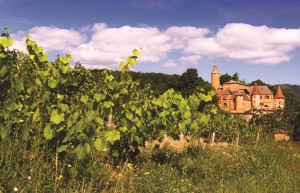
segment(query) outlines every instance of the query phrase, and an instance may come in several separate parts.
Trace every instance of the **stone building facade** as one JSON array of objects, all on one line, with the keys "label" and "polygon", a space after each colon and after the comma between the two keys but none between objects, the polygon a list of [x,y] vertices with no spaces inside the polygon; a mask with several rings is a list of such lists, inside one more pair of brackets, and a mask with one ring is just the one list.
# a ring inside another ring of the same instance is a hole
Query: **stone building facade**
[{"label": "stone building facade", "polygon": [[217,66],[215,63],[213,70],[211,74],[211,84],[216,90],[219,101],[219,107],[222,109],[231,113],[243,113],[249,111],[253,109],[259,109],[268,111],[272,111],[284,108],[285,104],[285,97],[282,92],[282,91],[279,85],[275,96],[270,89],[266,86],[258,86],[256,83],[254,86],[250,86],[243,83],[243,82],[231,80],[228,82],[223,83],[223,85],[220,84],[220,74]]}]

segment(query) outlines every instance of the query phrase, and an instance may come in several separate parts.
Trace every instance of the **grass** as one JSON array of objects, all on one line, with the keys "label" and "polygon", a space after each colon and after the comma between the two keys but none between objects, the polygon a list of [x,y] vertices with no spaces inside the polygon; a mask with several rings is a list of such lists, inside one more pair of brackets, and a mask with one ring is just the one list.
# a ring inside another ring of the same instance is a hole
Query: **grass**
[{"label": "grass", "polygon": [[104,153],[92,152],[86,160],[78,160],[72,155],[61,155],[57,158],[55,152],[35,147],[28,148],[24,142],[12,139],[0,141],[0,192],[34,192],[153,192],[257,192],[300,192],[300,178],[299,174],[300,168],[300,145],[290,142],[280,142],[266,141],[256,147],[247,145],[237,147],[201,148],[189,148],[180,153],[165,149],[154,150],[146,149],[137,157],[136,165],[125,163],[118,166],[112,165],[112,161]]}]

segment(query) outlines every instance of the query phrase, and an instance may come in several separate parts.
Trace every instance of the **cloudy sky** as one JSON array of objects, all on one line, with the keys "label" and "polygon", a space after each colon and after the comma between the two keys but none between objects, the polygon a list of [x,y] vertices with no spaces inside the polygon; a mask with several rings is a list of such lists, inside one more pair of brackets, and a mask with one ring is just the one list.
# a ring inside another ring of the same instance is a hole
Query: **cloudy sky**
[{"label": "cloudy sky", "polygon": [[238,72],[241,79],[249,83],[254,80],[259,79],[270,84],[282,84],[287,83],[300,85],[300,0],[294,0],[156,0],[88,0],[84,1],[72,0],[0,0],[0,28],[8,26],[15,41],[15,48],[25,51],[24,44],[25,35],[28,34],[41,45],[53,60],[57,54],[71,53],[73,62],[79,61],[89,68],[100,68],[117,69],[119,62],[131,54],[131,50],[142,47],[142,52],[139,58],[139,63],[134,70],[145,72],[160,72],[170,74],[182,74],[188,68],[197,68],[199,76],[210,82],[210,74],[215,62],[218,66],[221,74]]}]

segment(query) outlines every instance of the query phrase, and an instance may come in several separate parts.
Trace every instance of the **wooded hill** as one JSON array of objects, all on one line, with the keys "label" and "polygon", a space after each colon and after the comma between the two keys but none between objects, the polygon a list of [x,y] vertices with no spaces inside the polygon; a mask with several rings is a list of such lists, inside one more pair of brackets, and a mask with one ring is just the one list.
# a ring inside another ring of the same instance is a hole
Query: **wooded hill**
[{"label": "wooded hill", "polygon": [[[210,83],[202,79],[202,77],[198,77],[197,69],[190,68],[181,75],[174,74],[170,75],[161,73],[157,73],[151,72],[152,73],[134,72],[130,72],[131,76],[133,80],[140,80],[140,85],[144,86],[148,84],[152,87],[155,96],[159,96],[169,89],[172,88],[177,91],[182,93],[184,96],[188,96],[194,92],[195,88],[199,86],[203,88],[207,91],[213,89]],[[281,84],[283,92],[286,97],[287,104],[287,108],[293,108],[300,109],[300,85]],[[221,76],[221,83],[227,82],[232,79],[235,80],[239,80],[239,76],[238,73],[233,74],[232,76],[227,73],[222,75]],[[253,86],[256,82],[259,85],[265,85],[269,87],[273,93],[277,93],[276,92],[278,85],[270,85],[266,83],[259,79],[254,81],[249,84]],[[112,71],[115,77],[120,77],[120,71]],[[103,70],[93,70],[92,72],[96,74]]]},{"label": "wooded hill", "polygon": [[[200,77],[198,77],[198,74],[197,69],[191,68],[187,69],[182,75],[179,75],[175,74],[171,75],[160,73],[154,73],[132,72],[131,70],[130,74],[133,80],[139,80],[141,85],[144,87],[148,84],[150,85],[153,90],[155,96],[158,96],[162,94],[169,89],[172,88],[176,91],[180,92],[182,95],[186,97],[190,95],[195,91],[198,86],[202,87],[207,92],[213,89],[213,88],[209,82],[205,81]],[[119,78],[120,78],[121,71],[111,71],[114,77]],[[103,70],[94,70],[92,71],[95,75]]]},{"label": "wooded hill", "polygon": [[300,85],[296,85],[286,84],[282,84],[282,87],[285,88],[290,88],[294,93],[300,97]]}]

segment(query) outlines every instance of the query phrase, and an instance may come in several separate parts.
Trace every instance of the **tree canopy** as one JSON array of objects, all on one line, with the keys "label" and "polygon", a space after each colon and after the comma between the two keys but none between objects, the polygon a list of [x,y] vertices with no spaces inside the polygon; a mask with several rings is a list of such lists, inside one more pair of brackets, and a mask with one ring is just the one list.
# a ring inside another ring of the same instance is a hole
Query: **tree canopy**
[{"label": "tree canopy", "polygon": [[223,83],[228,82],[233,78],[227,73],[220,76],[220,84],[223,85]]}]

